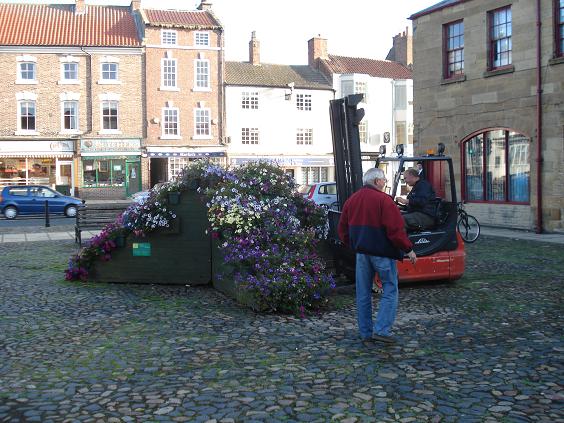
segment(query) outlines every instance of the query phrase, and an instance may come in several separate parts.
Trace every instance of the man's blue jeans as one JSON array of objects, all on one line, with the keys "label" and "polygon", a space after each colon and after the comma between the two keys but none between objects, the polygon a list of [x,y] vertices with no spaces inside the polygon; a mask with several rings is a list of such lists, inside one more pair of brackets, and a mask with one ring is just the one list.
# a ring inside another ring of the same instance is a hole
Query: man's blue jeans
[{"label": "man's blue jeans", "polygon": [[[356,292],[357,314],[359,330],[361,338],[370,338],[373,333],[384,336],[390,336],[390,332],[396,317],[398,302],[398,279],[397,268],[395,260],[388,258],[373,256],[357,253],[356,256]],[[373,325],[372,312],[372,288],[374,277],[377,272],[382,282],[383,289],[383,293],[381,297],[375,326]]]}]

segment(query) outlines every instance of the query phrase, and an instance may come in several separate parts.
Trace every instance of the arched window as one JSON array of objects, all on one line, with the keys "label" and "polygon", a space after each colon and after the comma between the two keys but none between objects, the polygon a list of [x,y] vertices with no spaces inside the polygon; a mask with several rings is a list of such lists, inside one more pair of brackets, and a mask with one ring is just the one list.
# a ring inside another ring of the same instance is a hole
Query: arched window
[{"label": "arched window", "polygon": [[496,129],[479,132],[463,142],[463,173],[462,177],[463,183],[463,197],[466,201],[479,202],[530,203],[530,139],[522,134],[508,130]]}]

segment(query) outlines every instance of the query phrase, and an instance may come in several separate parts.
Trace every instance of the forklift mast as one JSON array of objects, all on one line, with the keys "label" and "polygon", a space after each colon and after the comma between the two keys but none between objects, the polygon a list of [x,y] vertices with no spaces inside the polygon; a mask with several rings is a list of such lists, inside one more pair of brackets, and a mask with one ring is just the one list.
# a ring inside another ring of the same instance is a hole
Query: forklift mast
[{"label": "forklift mast", "polygon": [[334,158],[335,164],[335,179],[337,187],[338,200],[341,208],[349,197],[355,192],[363,186],[362,175],[363,177],[361,151],[360,147],[359,124],[365,114],[364,109],[356,107],[363,100],[363,94],[354,94],[343,98],[330,101],[330,116],[332,132]]}]

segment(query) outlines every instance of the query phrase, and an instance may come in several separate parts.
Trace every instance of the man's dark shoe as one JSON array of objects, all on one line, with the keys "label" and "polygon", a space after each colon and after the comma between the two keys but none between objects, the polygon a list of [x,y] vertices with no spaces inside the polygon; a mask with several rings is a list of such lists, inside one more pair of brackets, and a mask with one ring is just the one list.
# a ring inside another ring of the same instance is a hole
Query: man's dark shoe
[{"label": "man's dark shoe", "polygon": [[397,342],[396,341],[393,337],[374,334],[372,337],[372,340],[375,341],[384,343],[389,344],[394,344]]}]

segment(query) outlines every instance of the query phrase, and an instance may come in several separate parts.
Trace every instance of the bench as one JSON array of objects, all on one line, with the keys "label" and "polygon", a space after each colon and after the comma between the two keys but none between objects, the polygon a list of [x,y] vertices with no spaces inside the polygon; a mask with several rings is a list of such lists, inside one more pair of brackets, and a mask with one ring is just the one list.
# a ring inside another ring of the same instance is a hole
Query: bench
[{"label": "bench", "polygon": [[109,204],[105,205],[99,205],[79,207],[76,215],[75,234],[75,242],[82,246],[81,232],[84,230],[99,230],[108,224],[114,222],[120,213],[121,213],[127,208],[128,204]]}]

